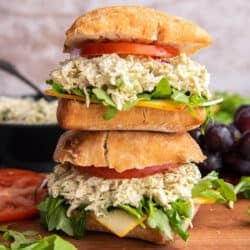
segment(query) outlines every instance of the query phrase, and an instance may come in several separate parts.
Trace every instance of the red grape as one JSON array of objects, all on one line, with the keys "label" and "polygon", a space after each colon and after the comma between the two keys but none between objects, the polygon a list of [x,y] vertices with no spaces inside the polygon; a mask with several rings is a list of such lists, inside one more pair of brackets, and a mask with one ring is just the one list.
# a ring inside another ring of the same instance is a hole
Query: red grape
[{"label": "red grape", "polygon": [[216,152],[218,153],[206,153],[207,159],[203,162],[200,165],[199,163],[199,168],[203,175],[205,175],[214,170],[219,172],[222,168],[222,161],[220,153]]},{"label": "red grape", "polygon": [[227,167],[228,167],[234,172],[237,174],[242,175],[250,175],[250,161],[244,160],[240,158],[242,157],[238,154],[233,152],[229,152],[231,153],[224,154],[223,159],[226,166]]},{"label": "red grape", "polygon": [[234,122],[236,126],[241,132],[246,132],[244,131],[250,130],[250,105],[242,105],[236,112],[234,118]]},{"label": "red grape", "polygon": [[241,139],[239,141],[238,146],[238,150],[243,159],[250,161],[250,130],[248,131],[242,135]]},{"label": "red grape", "polygon": [[198,129],[195,129],[191,131],[189,131],[190,134],[197,143],[201,146],[202,144],[203,136],[200,128],[196,128]]},{"label": "red grape", "polygon": [[214,152],[227,152],[232,148],[234,141],[234,139],[228,127],[229,126],[227,126],[223,124],[217,124],[215,125],[210,127],[205,134],[205,143],[207,147],[208,150]]}]

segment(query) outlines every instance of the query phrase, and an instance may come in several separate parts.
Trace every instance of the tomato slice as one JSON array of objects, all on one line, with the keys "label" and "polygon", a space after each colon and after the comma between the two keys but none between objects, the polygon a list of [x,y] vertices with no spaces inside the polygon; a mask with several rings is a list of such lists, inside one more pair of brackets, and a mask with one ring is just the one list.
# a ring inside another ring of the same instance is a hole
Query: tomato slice
[{"label": "tomato slice", "polygon": [[126,55],[130,54],[137,55],[151,56],[153,57],[168,58],[176,56],[180,53],[179,50],[173,47],[169,46],[162,46],[143,44],[134,43],[120,42],[107,42],[103,43],[84,43],[79,46],[81,56],[96,56],[98,55],[116,53],[122,55]]},{"label": "tomato slice", "polygon": [[127,170],[121,173],[107,167],[92,167],[94,166],[86,167],[77,167],[80,172],[89,174],[97,177],[101,177],[107,179],[122,179],[137,178],[141,178],[158,173],[159,173],[171,170],[179,166],[179,164],[164,164],[166,165],[153,166],[147,167],[143,169],[133,169]]},{"label": "tomato slice", "polygon": [[39,189],[35,195],[36,187],[42,182],[46,175],[33,172],[33,171],[17,169],[0,169],[0,222],[7,222],[25,219],[37,216],[39,212],[36,207],[39,202],[43,199],[46,194],[45,189]]}]

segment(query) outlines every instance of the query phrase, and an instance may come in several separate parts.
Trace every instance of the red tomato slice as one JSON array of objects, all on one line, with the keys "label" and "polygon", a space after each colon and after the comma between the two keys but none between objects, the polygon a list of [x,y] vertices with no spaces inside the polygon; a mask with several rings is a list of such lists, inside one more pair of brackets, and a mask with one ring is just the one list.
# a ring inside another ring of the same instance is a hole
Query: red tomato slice
[{"label": "red tomato slice", "polygon": [[25,219],[37,216],[39,212],[36,207],[39,202],[43,199],[47,192],[43,189],[39,189],[37,192],[37,195],[35,195],[35,191],[38,185],[42,182],[46,175],[33,172],[33,171],[17,169],[0,169],[0,222],[7,222]]},{"label": "red tomato slice", "polygon": [[107,42],[105,43],[84,43],[79,46],[80,50],[80,55],[83,56],[94,56],[98,55],[115,53],[125,55],[131,54],[136,55],[142,55],[146,56],[159,57],[168,58],[176,56],[179,54],[179,50],[173,47],[169,46],[163,46],[151,45],[134,43],[118,42]]},{"label": "red tomato slice", "polygon": [[164,164],[166,165],[153,166],[147,167],[143,169],[133,169],[127,170],[121,173],[107,167],[92,167],[94,166],[88,167],[78,167],[78,170],[83,173],[87,173],[94,176],[99,177],[101,177],[107,179],[122,179],[137,178],[141,178],[158,173],[159,173],[171,170],[177,167],[178,167],[179,164]]}]

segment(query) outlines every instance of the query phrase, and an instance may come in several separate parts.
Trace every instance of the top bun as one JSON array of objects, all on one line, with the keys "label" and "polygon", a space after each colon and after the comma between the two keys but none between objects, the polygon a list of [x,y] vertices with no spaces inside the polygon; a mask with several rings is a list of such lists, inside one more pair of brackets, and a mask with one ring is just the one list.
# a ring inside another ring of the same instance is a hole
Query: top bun
[{"label": "top bun", "polygon": [[114,6],[96,9],[83,15],[76,19],[72,26],[66,31],[66,38],[64,46],[64,51],[69,52],[80,43],[92,41],[96,42],[109,41],[114,41],[133,42],[146,44],[165,45],[169,45],[179,49],[181,53],[185,53],[191,55],[202,48],[206,47],[212,43],[211,37],[209,36],[207,32],[195,24],[179,17],[171,16],[153,9],[137,6]]}]

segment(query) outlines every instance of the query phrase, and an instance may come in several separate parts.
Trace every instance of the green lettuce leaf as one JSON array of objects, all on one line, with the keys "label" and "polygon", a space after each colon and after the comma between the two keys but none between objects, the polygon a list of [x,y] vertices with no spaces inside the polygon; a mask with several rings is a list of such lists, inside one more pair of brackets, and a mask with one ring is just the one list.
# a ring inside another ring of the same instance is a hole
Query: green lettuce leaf
[{"label": "green lettuce leaf", "polygon": [[215,113],[215,120],[226,124],[230,124],[233,120],[234,114],[237,109],[242,105],[246,104],[250,104],[250,97],[245,97],[238,94],[233,94],[225,92],[217,92],[216,94],[215,92],[215,97],[219,98],[223,98],[225,100],[220,104],[220,108],[219,111]]},{"label": "green lettuce leaf", "polygon": [[158,84],[157,84],[155,88],[151,94],[151,98],[154,99],[164,99],[168,98],[171,94],[172,92],[172,88],[169,83],[167,79],[166,78],[162,78]]},{"label": "green lettuce leaf", "polygon": [[109,120],[113,118],[117,113],[118,111],[115,107],[111,106],[108,106],[106,111],[103,116],[104,121],[105,120]]},{"label": "green lettuce leaf", "polygon": [[193,187],[192,192],[192,198],[199,197],[207,198],[211,199],[215,199],[217,203],[224,203],[230,201],[235,202],[236,200],[236,194],[235,194],[233,185],[224,181],[223,179],[219,178],[218,179],[218,175],[219,174],[214,171],[212,171],[212,172],[202,179]]},{"label": "green lettuce leaf", "polygon": [[106,91],[100,88],[93,88],[92,91],[92,93],[96,96],[97,100],[98,100],[103,103],[103,104],[107,106],[116,107],[110,96],[108,95]]},{"label": "green lettuce leaf", "polygon": [[242,176],[239,183],[235,186],[234,190],[236,195],[240,193],[242,193],[243,194],[245,198],[250,199],[250,176]]},{"label": "green lettuce leaf", "polygon": [[41,225],[46,228],[50,231],[56,230],[60,230],[67,234],[76,238],[80,238],[84,235],[85,231],[86,213],[85,209],[81,207],[76,210],[74,216],[68,217],[66,213],[69,205],[66,205],[64,199],[61,197],[54,198],[50,196],[47,196],[44,201],[43,201],[37,206],[40,211],[41,221]]},{"label": "green lettuce leaf", "polygon": [[1,225],[0,230],[3,234],[3,240],[7,241],[5,245],[0,245],[0,250],[76,250],[75,246],[70,243],[71,242],[66,241],[57,235],[55,234],[42,238],[38,233],[34,231],[30,231],[20,232],[12,230],[9,229],[8,226],[2,226]]},{"label": "green lettuce leaf", "polygon": [[147,223],[149,226],[150,227],[154,229],[158,229],[159,231],[164,233],[169,239],[173,240],[173,234],[170,225],[168,217],[164,212],[163,210],[159,209],[156,207],[156,203],[150,200],[149,199],[147,203],[148,205],[148,212]]}]

